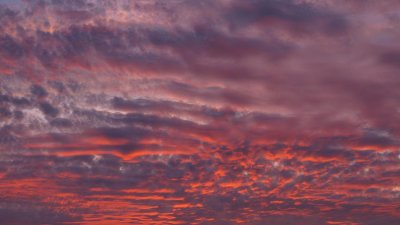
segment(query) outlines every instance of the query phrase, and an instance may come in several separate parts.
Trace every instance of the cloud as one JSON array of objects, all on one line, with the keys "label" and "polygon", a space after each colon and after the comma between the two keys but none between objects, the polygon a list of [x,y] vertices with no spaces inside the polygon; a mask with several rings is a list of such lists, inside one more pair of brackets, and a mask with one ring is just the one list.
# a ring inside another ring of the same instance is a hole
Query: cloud
[{"label": "cloud", "polygon": [[291,31],[298,33],[314,33],[319,32],[328,35],[336,35],[345,33],[349,26],[348,22],[344,16],[329,10],[316,7],[312,3],[288,0],[280,1],[256,1],[240,2],[233,2],[230,8],[226,13],[227,20],[237,27],[257,24],[265,27],[272,23],[277,23],[281,26],[289,26]]},{"label": "cloud", "polygon": [[40,98],[46,97],[48,94],[46,90],[42,87],[38,85],[34,85],[31,87],[31,91],[32,95],[36,96]]},{"label": "cloud", "polygon": [[392,52],[387,52],[383,53],[380,57],[380,62],[394,67],[399,67],[400,63],[400,53],[395,51],[390,51]]},{"label": "cloud", "polygon": [[40,109],[44,114],[52,117],[56,117],[59,113],[59,110],[50,104],[46,102],[40,104]]},{"label": "cloud", "polygon": [[118,223],[141,224],[397,224],[399,192],[399,107],[396,10],[399,5],[394,0],[379,4],[368,1],[362,5],[354,1],[313,1],[307,0],[257,1],[154,1],[36,0],[3,3],[0,10],[0,173],[0,220],[12,224]]},{"label": "cloud", "polygon": [[[14,208],[4,208],[4,205],[0,211],[0,216],[3,222],[5,223],[18,225],[21,224],[41,224],[50,222],[54,224],[64,224],[62,223],[77,221],[77,218],[72,218],[67,215],[60,213],[48,211],[49,209],[43,208],[45,209],[37,209],[33,207],[29,209],[21,206]],[[14,205],[10,201],[2,204],[5,205]]]}]

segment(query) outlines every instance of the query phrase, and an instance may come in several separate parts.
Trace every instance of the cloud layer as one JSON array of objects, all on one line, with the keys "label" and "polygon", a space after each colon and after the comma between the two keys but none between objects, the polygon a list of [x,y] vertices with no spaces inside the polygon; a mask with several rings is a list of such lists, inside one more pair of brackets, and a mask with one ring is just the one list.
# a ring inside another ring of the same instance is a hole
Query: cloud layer
[{"label": "cloud layer", "polygon": [[375,2],[290,0],[212,1],[173,1],[34,0],[30,1],[0,1],[0,154],[0,220],[10,224],[259,224],[355,225],[400,224],[400,130],[399,85],[400,47],[398,43],[400,14],[398,1]]}]

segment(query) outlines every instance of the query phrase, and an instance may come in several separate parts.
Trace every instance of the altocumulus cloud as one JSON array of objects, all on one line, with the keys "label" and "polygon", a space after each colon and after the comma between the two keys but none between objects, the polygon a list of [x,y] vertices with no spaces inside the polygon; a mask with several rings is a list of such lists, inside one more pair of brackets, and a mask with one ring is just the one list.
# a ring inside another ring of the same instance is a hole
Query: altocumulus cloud
[{"label": "altocumulus cloud", "polygon": [[400,4],[396,1],[341,1],[323,0],[175,1],[32,0],[32,1],[0,1],[0,172],[0,221],[6,224],[225,224],[319,225],[346,224],[368,225],[400,223],[400,170],[399,83],[400,47],[398,43],[399,11]]}]

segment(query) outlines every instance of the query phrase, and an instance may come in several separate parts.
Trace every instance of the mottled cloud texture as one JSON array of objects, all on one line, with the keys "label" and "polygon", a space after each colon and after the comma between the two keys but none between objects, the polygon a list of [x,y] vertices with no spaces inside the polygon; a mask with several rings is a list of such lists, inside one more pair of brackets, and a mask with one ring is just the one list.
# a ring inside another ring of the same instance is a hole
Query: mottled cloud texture
[{"label": "mottled cloud texture", "polygon": [[145,0],[136,1],[120,0],[32,0],[8,1],[2,0],[0,8],[0,224],[11,225],[40,224],[164,224],[335,225],[399,225],[400,219],[400,4],[397,0],[374,1],[370,0],[203,0]]}]

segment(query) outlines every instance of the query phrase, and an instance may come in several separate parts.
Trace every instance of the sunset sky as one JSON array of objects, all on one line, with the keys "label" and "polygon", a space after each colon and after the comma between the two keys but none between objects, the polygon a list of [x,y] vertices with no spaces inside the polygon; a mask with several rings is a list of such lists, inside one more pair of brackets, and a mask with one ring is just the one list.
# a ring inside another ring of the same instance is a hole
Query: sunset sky
[{"label": "sunset sky", "polygon": [[400,225],[400,0],[85,0],[0,0],[0,225],[78,224],[87,225],[177,225],[181,224],[220,225]]}]

